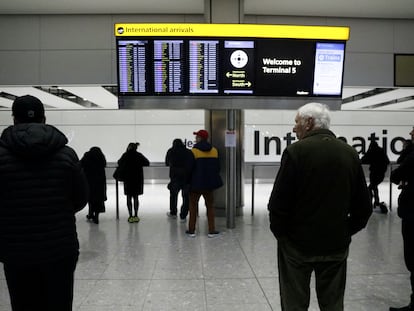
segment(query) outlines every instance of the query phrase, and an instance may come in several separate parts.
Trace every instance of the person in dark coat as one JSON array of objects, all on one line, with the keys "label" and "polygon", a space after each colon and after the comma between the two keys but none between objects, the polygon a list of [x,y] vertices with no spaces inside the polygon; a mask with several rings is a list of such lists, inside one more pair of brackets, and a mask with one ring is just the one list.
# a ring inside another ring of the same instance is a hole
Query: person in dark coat
[{"label": "person in dark coat", "polygon": [[170,181],[167,186],[170,192],[170,211],[166,213],[168,217],[175,218],[177,217],[177,208],[178,194],[181,190],[182,202],[179,218],[184,222],[188,214],[189,206],[189,186],[193,156],[191,150],[187,149],[182,140],[177,138],[173,140],[172,147],[166,152],[165,163],[169,168],[169,173]]},{"label": "person in dark coat", "polygon": [[196,221],[198,214],[198,203],[201,196],[203,196],[207,210],[208,230],[207,237],[216,237],[219,233],[215,227],[214,190],[222,186],[223,184],[220,174],[220,168],[219,155],[217,149],[208,142],[209,133],[205,130],[200,130],[193,133],[196,137],[196,143],[191,150],[194,156],[191,174],[189,212],[190,216],[186,234],[191,237],[196,237],[195,231]]},{"label": "person in dark coat", "polygon": [[31,310],[54,311],[72,311],[74,278],[74,274],[79,254],[79,243],[76,230],[75,214],[86,205],[88,197],[88,184],[75,151],[67,145],[68,141],[63,133],[51,125],[45,124],[44,106],[37,97],[27,95],[15,98],[12,107],[14,125],[7,127],[1,135],[0,142],[0,261],[3,265],[13,311]]},{"label": "person in dark coat", "polygon": [[140,218],[138,217],[139,201],[138,196],[144,194],[144,179],[143,166],[149,166],[150,162],[143,154],[137,151],[137,148],[140,144],[131,142],[128,146],[126,151],[121,157],[118,161],[118,165],[121,169],[123,177],[124,187],[124,193],[127,199],[127,206],[129,215],[128,222],[130,223],[139,222]]},{"label": "person in dark coat", "polygon": [[327,106],[317,103],[309,103],[298,109],[295,121],[294,131],[299,140],[286,148],[283,153],[279,170],[268,202],[270,228],[278,243],[278,262],[280,291],[282,310],[307,310],[309,306],[311,276],[314,272],[318,303],[321,310],[342,311],[345,290],[348,250],[352,236],[365,227],[372,212],[372,206],[362,166],[358,154],[351,146],[340,140],[330,130],[330,115]]},{"label": "person in dark coat", "polygon": [[367,152],[362,156],[361,161],[364,164],[368,164],[370,173],[369,174],[369,178],[370,182],[368,188],[370,190],[371,196],[374,201],[373,204],[373,208],[379,207],[382,213],[386,214],[388,212],[388,208],[384,202],[380,202],[379,195],[378,186],[384,179],[386,171],[390,162],[388,157],[385,152],[384,149],[379,146],[376,141],[372,141],[369,146]]},{"label": "person in dark coat", "polygon": [[[403,241],[404,259],[407,269],[410,273],[411,295],[409,305],[398,308],[391,307],[389,311],[414,311],[414,149],[411,149],[411,152],[406,154],[399,166],[391,172],[390,178],[391,182],[400,185],[401,191],[398,200],[397,214],[402,219],[401,228]],[[414,129],[410,134],[414,137]]]},{"label": "person in dark coat", "polygon": [[411,139],[406,139],[403,143],[403,149],[398,158],[396,162],[397,164],[401,164],[407,155],[411,153],[414,149],[414,142],[413,144],[414,136],[414,126],[410,133],[411,137]]},{"label": "person in dark coat", "polygon": [[97,224],[99,223],[99,214],[105,212],[105,202],[107,199],[107,190],[105,169],[106,165],[106,159],[102,151],[99,147],[94,146],[90,148],[90,150],[85,153],[81,160],[82,165],[88,181],[90,191],[88,203],[89,209],[87,216],[86,216],[89,221],[92,221]]}]

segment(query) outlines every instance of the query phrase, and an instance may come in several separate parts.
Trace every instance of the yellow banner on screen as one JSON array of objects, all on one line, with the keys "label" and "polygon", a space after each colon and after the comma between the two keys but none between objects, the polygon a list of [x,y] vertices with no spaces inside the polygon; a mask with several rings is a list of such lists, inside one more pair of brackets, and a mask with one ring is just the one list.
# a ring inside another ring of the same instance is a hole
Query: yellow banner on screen
[{"label": "yellow banner on screen", "polygon": [[303,39],[349,40],[349,27],[341,26],[312,26],[290,25],[274,25],[252,24],[173,24],[166,23],[162,24],[157,23],[151,24],[128,23],[115,24],[115,36],[120,37],[140,37],[144,36],[157,37],[232,37],[259,38],[280,38]]}]

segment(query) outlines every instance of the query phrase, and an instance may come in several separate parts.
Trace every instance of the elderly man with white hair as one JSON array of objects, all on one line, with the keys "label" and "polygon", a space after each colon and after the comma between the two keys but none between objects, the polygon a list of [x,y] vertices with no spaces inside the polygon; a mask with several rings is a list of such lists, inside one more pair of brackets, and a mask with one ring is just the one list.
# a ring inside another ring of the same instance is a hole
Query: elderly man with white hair
[{"label": "elderly man with white hair", "polygon": [[316,288],[318,303],[321,311],[342,311],[346,278],[346,264],[351,236],[365,227],[372,212],[372,207],[370,197],[362,167],[357,153],[353,148],[337,138],[330,130],[330,115],[327,106],[317,103],[309,103],[298,109],[293,130],[296,134],[299,141],[288,146],[283,153],[280,166],[268,204],[271,230],[278,241],[278,265],[282,311],[293,311],[308,310],[310,298],[310,288],[311,273],[315,272]]}]

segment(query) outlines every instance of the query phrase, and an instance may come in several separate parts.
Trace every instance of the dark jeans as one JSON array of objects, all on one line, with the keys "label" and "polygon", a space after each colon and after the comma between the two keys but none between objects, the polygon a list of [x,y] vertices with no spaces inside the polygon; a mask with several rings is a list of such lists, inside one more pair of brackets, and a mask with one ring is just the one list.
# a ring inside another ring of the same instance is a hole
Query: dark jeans
[{"label": "dark jeans", "polygon": [[185,184],[173,183],[172,181],[168,186],[168,187],[170,191],[170,213],[173,215],[177,215],[178,194],[181,190],[182,202],[180,213],[180,217],[181,219],[185,219],[187,217],[189,209],[189,186]]},{"label": "dark jeans", "polygon": [[9,292],[13,311],[31,311],[35,310],[50,311],[72,311],[73,298],[74,274],[78,256],[74,256],[71,258],[66,258],[60,261],[45,264],[35,265],[22,265],[4,264],[4,270]]},{"label": "dark jeans", "polygon": [[414,220],[406,220],[402,219],[402,232],[404,252],[404,257],[405,263],[407,268],[410,273],[411,291],[411,304],[414,304]]},{"label": "dark jeans", "polygon": [[287,238],[278,240],[278,257],[279,279],[282,311],[307,311],[309,306],[310,298],[310,284],[312,271],[315,273],[315,286],[319,307],[321,311],[343,311],[343,306],[346,278],[346,263],[348,254],[348,250],[324,256],[314,256],[304,254],[297,249]]}]

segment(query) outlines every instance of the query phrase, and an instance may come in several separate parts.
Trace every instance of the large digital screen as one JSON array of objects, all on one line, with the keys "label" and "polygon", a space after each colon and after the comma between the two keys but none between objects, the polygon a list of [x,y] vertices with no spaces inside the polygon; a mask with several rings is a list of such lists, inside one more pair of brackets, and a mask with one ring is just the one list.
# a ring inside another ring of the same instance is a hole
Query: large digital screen
[{"label": "large digital screen", "polygon": [[[256,67],[256,95],[291,96],[312,96],[313,92],[312,87],[314,63],[315,43],[307,40],[284,40],[278,39],[276,40],[259,40],[257,46],[257,59],[258,63]],[[338,74],[342,74],[341,70]]]},{"label": "large digital screen", "polygon": [[[144,24],[116,25],[116,41],[119,96],[186,95],[184,96],[214,95],[229,96],[233,95],[248,96],[305,97],[333,97],[340,98],[342,94],[345,44],[349,34],[349,29],[330,27],[254,25],[198,25],[164,24],[158,25]],[[274,31],[278,32],[274,37],[270,37]],[[217,34],[223,31],[223,37]],[[209,35],[212,30],[216,35]]]},{"label": "large digital screen", "polygon": [[316,43],[314,74],[313,85],[313,93],[316,95],[341,95],[342,91],[342,74],[337,73],[342,73],[344,65],[345,45],[344,43]]}]

